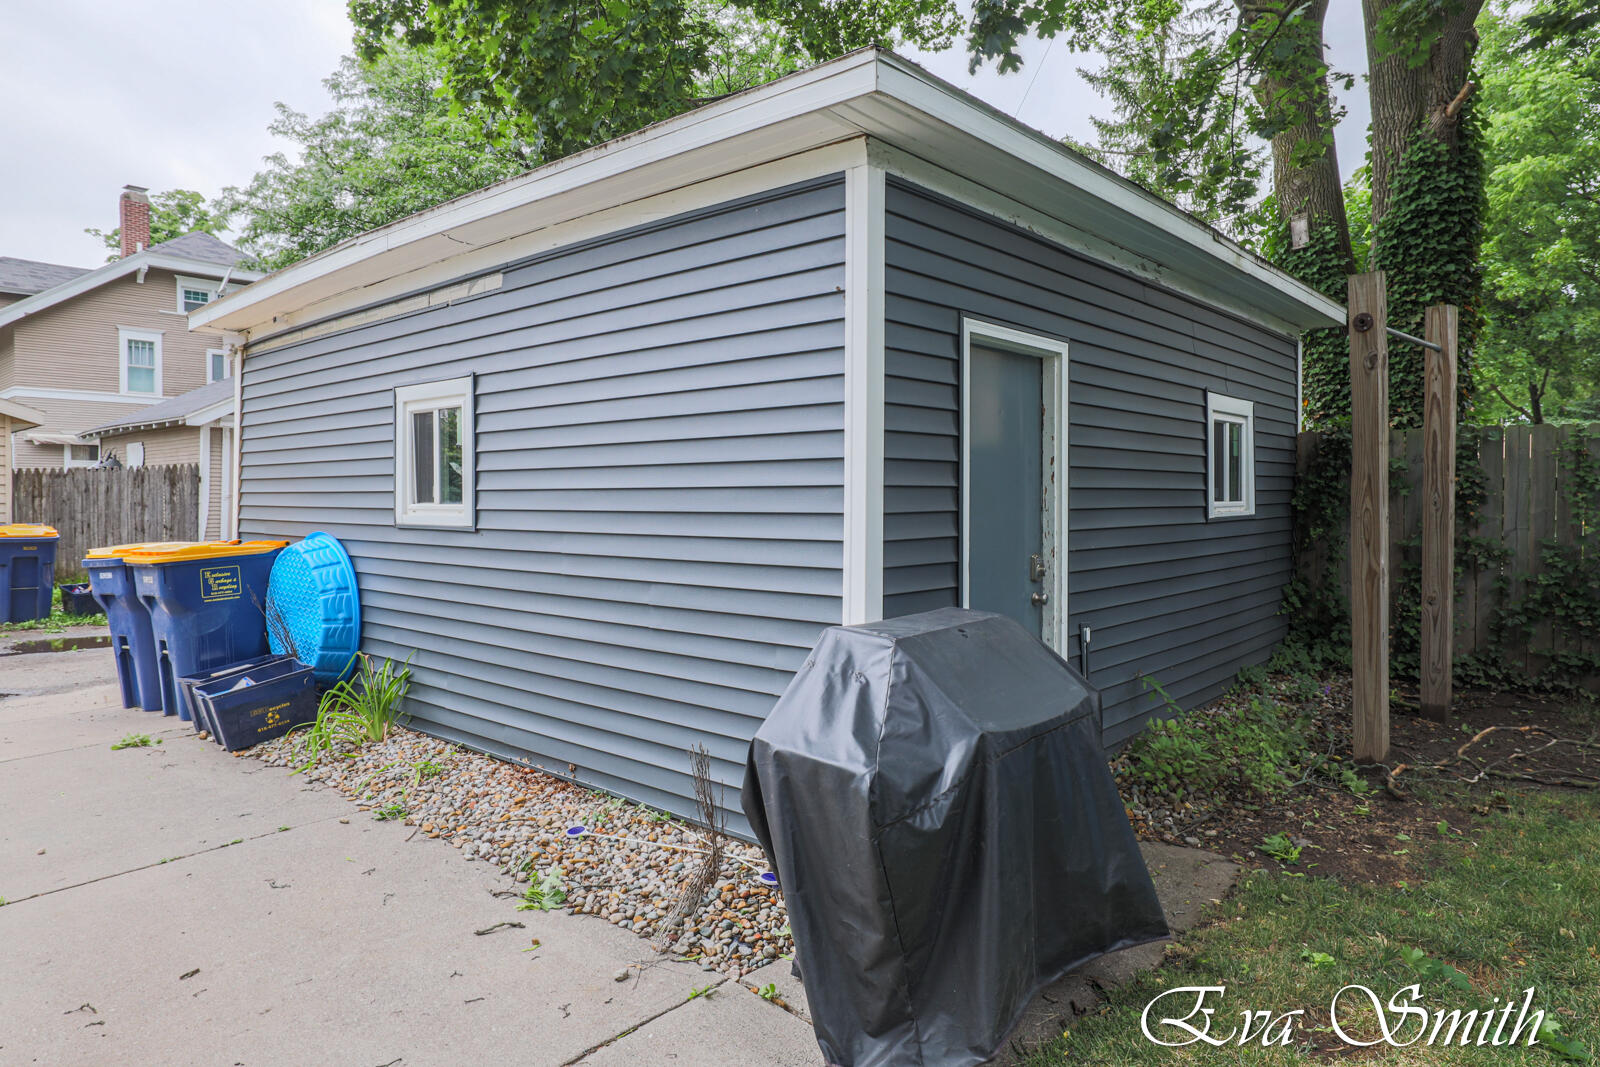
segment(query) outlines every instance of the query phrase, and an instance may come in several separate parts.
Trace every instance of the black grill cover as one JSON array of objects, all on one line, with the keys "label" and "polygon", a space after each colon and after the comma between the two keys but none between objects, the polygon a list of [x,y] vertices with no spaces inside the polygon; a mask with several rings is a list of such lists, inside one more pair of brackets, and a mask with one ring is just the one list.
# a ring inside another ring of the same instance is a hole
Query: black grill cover
[{"label": "black grill cover", "polygon": [[1101,953],[1169,936],[1164,916],[1106,762],[1099,732],[1099,695],[1071,667],[1010,619],[982,612],[943,609],[879,623],[828,629],[752,742],[742,799],[744,811],[780,876],[816,1034],[828,1062],[846,1067],[970,1066],[993,1056],[1038,989]]}]

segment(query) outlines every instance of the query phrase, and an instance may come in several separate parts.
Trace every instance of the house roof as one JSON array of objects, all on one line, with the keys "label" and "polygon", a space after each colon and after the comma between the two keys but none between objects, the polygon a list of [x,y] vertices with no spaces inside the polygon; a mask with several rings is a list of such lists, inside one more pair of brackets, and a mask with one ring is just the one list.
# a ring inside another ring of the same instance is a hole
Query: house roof
[{"label": "house roof", "polygon": [[212,235],[201,231],[195,231],[167,241],[153,245],[146,251],[167,255],[183,257],[197,261],[227,267],[235,266],[246,258],[243,253]]},{"label": "house roof", "polygon": [[166,399],[119,419],[82,432],[79,436],[86,438],[99,438],[129,432],[179,425],[204,425],[231,412],[234,393],[233,379],[221,379],[175,397]]},{"label": "house roof", "polygon": [[[262,276],[260,272],[242,269],[231,265],[243,255],[209,234],[191,233],[170,241],[160,243],[134,255],[115,260],[97,269],[78,272],[30,296],[0,309],[1,328],[135,272],[142,278],[144,271],[152,268],[205,277],[221,277],[227,272],[231,279],[243,282],[254,281]],[[231,254],[235,260],[223,259],[224,254]]]},{"label": "house roof", "polygon": [[1079,247],[1142,276],[1282,331],[1343,324],[1346,310],[1180,209],[1060,143],[1021,124],[891,52],[865,49],[727,98],[347,240],[191,313],[191,326],[209,325],[246,334],[249,342],[412,294],[450,279],[484,273],[516,258],[508,252],[549,234],[554,227],[653,196],[864,137],[896,158],[939,169],[1006,208],[1008,217],[1038,221],[1051,232],[1075,235]]},{"label": "house roof", "polygon": [[12,257],[0,256],[0,293],[31,295],[45,290],[89,272],[90,268],[81,268],[28,260]]}]

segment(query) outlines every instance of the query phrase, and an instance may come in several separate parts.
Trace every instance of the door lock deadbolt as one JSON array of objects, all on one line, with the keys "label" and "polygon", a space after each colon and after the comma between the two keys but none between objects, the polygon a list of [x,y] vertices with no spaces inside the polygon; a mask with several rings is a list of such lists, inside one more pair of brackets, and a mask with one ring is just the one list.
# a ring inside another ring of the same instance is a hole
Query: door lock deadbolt
[{"label": "door lock deadbolt", "polygon": [[1029,577],[1032,582],[1042,582],[1046,577],[1045,564],[1041,554],[1034,554],[1029,556]]}]

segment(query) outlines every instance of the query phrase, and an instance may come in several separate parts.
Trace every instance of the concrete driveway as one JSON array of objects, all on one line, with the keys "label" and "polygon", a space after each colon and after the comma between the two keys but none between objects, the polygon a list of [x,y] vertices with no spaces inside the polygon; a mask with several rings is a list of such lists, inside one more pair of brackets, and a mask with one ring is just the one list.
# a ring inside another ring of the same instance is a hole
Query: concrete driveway
[{"label": "concrete driveway", "polygon": [[[376,822],[338,794],[197,739],[186,723],[121,707],[111,656],[105,649],[17,654],[14,645],[43,635],[0,637],[0,1053],[0,1067],[17,1064],[421,1067],[473,1063],[600,1067],[814,1067],[822,1062],[809,1024],[803,990],[782,963],[753,973],[745,984],[776,984],[783,1008],[735,982],[655,956],[644,941],[606,923],[555,912],[518,912],[507,879],[396,822]],[[1013,1062],[1018,1049],[1052,1037],[1135,970],[1160,963],[1160,944],[1110,955],[1043,991],[996,1062]],[[1238,868],[1210,853],[1148,844],[1144,852],[1175,932],[1188,928],[1231,885]],[[130,734],[147,734],[161,744],[113,751],[110,746]]]},{"label": "concrete driveway", "polygon": [[[462,1063],[814,1067],[822,1059],[804,1020],[692,965],[661,962],[640,939],[603,923],[558,913],[518,912],[502,878],[396,823],[377,823],[340,796],[195,739],[185,723],[121,707],[109,652],[98,650],[0,655],[0,826],[0,960],[0,1064],[244,1065],[329,1064],[402,1067]],[[162,744],[114,751],[109,746],[130,733],[146,733]],[[689,995],[715,981],[712,995]]]}]

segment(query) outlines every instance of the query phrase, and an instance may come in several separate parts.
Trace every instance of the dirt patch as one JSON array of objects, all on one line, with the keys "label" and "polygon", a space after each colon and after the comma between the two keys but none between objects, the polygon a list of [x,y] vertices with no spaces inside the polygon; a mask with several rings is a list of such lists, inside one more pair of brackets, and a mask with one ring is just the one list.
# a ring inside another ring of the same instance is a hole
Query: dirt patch
[{"label": "dirt patch", "polygon": [[[1273,802],[1253,795],[1224,794],[1198,798],[1176,807],[1129,805],[1136,829],[1143,838],[1207,848],[1251,867],[1366,884],[1415,883],[1421,876],[1420,862],[1434,841],[1475,836],[1484,816],[1530,790],[1574,790],[1600,787],[1600,713],[1586,703],[1538,694],[1472,691],[1459,693],[1448,724],[1426,719],[1405,707],[1415,696],[1399,690],[1391,717],[1391,757],[1384,765],[1349,766],[1370,790],[1360,795],[1325,774],[1311,774]],[[1316,706],[1315,734],[1329,737],[1333,756],[1349,752],[1349,682],[1347,678],[1327,678]],[[1297,857],[1269,855],[1266,842],[1280,833],[1279,843],[1300,851]]]}]

